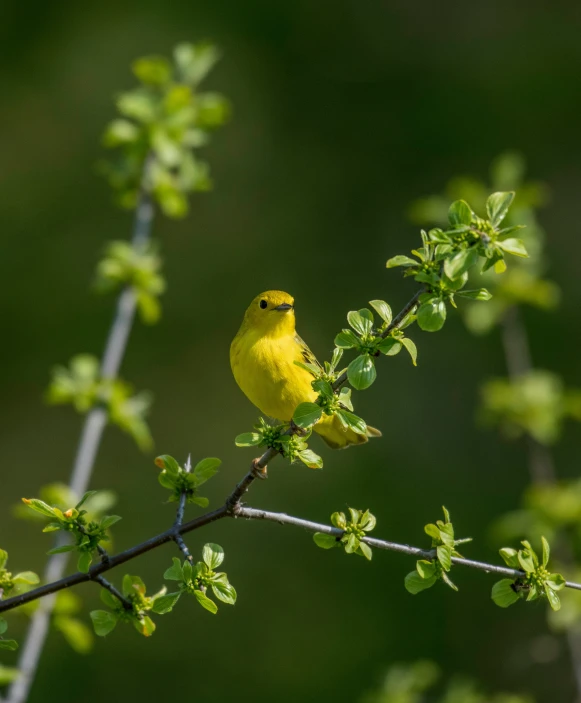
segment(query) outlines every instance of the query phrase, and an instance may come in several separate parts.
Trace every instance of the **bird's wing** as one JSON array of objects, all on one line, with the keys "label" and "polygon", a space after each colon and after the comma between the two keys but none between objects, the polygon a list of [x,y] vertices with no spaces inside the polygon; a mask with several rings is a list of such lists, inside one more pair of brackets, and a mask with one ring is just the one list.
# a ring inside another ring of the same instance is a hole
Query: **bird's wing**
[{"label": "bird's wing", "polygon": [[300,358],[296,360],[304,362],[302,363],[312,364],[318,368],[318,369],[323,370],[323,368],[315,356],[304,341],[299,335],[295,333],[295,339],[300,349]]}]

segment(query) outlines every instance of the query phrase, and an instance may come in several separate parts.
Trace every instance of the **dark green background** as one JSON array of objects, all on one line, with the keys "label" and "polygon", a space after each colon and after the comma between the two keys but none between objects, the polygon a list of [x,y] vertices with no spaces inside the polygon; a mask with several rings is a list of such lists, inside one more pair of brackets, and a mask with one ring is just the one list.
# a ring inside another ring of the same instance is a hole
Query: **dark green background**
[{"label": "dark green background", "polygon": [[[41,568],[50,539],[10,516],[11,505],[46,482],[67,479],[82,421],[69,409],[49,409],[41,403],[50,368],[79,352],[100,353],[112,314],[112,298],[96,297],[89,286],[105,241],[128,237],[132,218],[112,207],[109,187],[94,174],[102,129],[113,113],[112,95],[134,84],[127,66],[136,55],[168,52],[177,41],[210,37],[222,47],[225,57],[207,84],[232,99],[234,117],[206,152],[217,184],[212,194],[195,196],[190,218],[178,223],[157,218],[154,233],[162,244],[169,284],[160,326],[135,328],[123,367],[124,377],[156,394],[151,423],[158,453],[222,457],[224,469],[208,488],[215,507],[248,467],[253,451],[234,448],[233,436],[249,429],[257,414],[231,378],[227,349],[249,301],[261,290],[280,287],[295,295],[300,332],[320,358],[328,354],[347,311],[383,297],[397,309],[410,297],[413,285],[385,267],[385,259],[417,244],[417,229],[406,222],[405,209],[416,196],[440,190],[449,177],[461,171],[485,176],[490,159],[508,147],[525,153],[533,177],[548,181],[553,203],[541,216],[548,233],[552,272],[565,294],[558,316],[527,312],[537,365],[558,370],[571,385],[581,385],[578,357],[581,241],[575,221],[579,201],[581,10],[578,2],[536,0],[471,3],[250,0],[139,3],[3,3],[0,13],[0,222],[3,244],[0,262],[2,341],[0,348],[0,538],[14,568]],[[355,701],[393,661],[432,657],[447,671],[478,677],[488,689],[532,691],[540,702],[570,703],[574,689],[566,651],[548,665],[535,664],[529,655],[536,638],[546,633],[543,606],[498,610],[489,599],[492,576],[458,570],[459,594],[441,586],[414,598],[403,589],[403,577],[414,561],[391,553],[376,553],[372,562],[316,549],[309,534],[277,525],[223,521],[188,539],[195,553],[206,540],[224,545],[227,571],[239,593],[238,604],[213,617],[192,603],[181,603],[178,613],[158,620],[158,631],[150,641],[121,626],[88,657],[74,655],[57,633],[49,639],[31,701],[151,699],[217,701]],[[498,336],[471,338],[454,313],[440,335],[411,332],[420,349],[417,370],[405,355],[383,360],[375,387],[356,399],[359,411],[385,435],[363,448],[335,454],[314,439],[326,462],[323,472],[273,462],[268,483],[254,486],[250,503],[322,521],[347,505],[371,508],[378,518],[377,536],[425,544],[422,528],[446,504],[460,533],[478,538],[465,552],[476,558],[499,560],[486,532],[493,518],[517,505],[528,478],[524,450],[477,429],[473,421],[480,380],[505,370]],[[115,488],[124,520],[116,529],[117,549],[125,548],[166,528],[174,516],[157,484],[153,456],[140,456],[130,439],[111,428],[99,453],[92,488]],[[155,587],[175,551],[169,545],[130,565]],[[578,435],[570,428],[556,454],[562,476],[578,472]],[[91,606],[98,602],[94,586],[79,589]]]}]

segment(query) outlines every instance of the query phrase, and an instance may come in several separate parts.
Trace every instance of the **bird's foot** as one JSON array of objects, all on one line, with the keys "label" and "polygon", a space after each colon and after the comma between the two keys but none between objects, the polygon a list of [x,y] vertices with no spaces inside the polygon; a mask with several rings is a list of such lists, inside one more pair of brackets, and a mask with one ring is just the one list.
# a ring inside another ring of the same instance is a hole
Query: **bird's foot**
[{"label": "bird's foot", "polygon": [[290,423],[290,427],[293,433],[299,436],[303,437],[307,435],[309,431],[308,429],[302,428],[295,424],[294,420],[291,419]]},{"label": "bird's foot", "polygon": [[256,479],[257,478],[263,480],[268,478],[267,467],[261,467],[259,463],[260,456],[252,461],[252,472]]}]

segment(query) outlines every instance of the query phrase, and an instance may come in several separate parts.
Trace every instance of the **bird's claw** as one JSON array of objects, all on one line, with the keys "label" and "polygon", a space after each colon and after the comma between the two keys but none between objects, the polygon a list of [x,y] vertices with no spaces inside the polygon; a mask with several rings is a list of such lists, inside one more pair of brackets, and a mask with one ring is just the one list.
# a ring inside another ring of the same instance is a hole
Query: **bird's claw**
[{"label": "bird's claw", "polygon": [[299,436],[303,437],[307,435],[308,434],[308,430],[304,428],[302,428],[295,424],[294,420],[291,419],[290,424],[291,429],[293,433]]}]

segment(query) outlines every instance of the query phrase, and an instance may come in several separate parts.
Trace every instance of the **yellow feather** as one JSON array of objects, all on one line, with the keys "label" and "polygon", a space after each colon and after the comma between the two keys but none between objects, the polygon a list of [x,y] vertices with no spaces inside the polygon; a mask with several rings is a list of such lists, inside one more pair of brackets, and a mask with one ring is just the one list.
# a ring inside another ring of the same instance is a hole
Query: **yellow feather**
[{"label": "yellow feather", "polygon": [[[268,291],[256,297],[247,310],[239,331],[232,343],[230,351],[231,366],[236,382],[251,402],[265,415],[283,422],[289,422],[299,403],[316,400],[317,396],[311,385],[313,378],[309,372],[293,363],[297,361],[319,365],[314,355],[295,331],[294,299],[288,294],[281,291]],[[336,416],[325,416],[313,427],[332,448],[342,448],[367,441],[367,436],[357,434],[351,430],[345,430]],[[369,427],[368,436],[380,436],[379,431]]]}]

